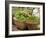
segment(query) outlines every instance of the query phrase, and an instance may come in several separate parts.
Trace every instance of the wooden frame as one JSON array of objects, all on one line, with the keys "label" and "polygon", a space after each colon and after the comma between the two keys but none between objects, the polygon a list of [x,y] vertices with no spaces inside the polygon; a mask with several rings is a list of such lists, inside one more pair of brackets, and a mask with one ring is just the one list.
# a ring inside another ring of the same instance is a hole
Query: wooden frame
[{"label": "wooden frame", "polygon": [[[5,36],[8,37],[17,37],[28,36],[34,36],[41,35],[45,35],[45,3],[37,2],[24,2],[20,1],[22,2],[18,1],[5,1]],[[43,30],[42,28],[43,32],[42,30],[43,33],[39,33],[33,34],[25,34],[13,35],[9,35],[9,4],[17,4],[15,3],[22,4],[27,4],[31,5],[29,4],[38,5],[42,5],[43,7],[43,12],[42,10],[43,14]]]}]

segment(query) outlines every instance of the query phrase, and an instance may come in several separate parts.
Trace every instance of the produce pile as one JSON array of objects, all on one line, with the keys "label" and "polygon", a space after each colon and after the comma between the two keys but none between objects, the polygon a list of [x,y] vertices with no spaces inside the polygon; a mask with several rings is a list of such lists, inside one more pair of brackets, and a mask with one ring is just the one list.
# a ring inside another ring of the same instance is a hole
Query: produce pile
[{"label": "produce pile", "polygon": [[15,7],[17,8],[12,8],[14,9],[13,12],[13,16],[19,21],[26,22],[24,21],[30,20],[32,22],[38,22],[39,20],[40,19],[36,16],[32,16],[33,8],[26,7],[28,8],[20,7]]},{"label": "produce pile", "polygon": [[[13,20],[12,20],[16,28],[17,26],[17,29],[22,30],[24,30],[26,28],[27,29],[28,27],[28,31],[30,29],[37,29],[37,25],[41,24],[40,23],[40,18],[38,16],[34,16],[33,14],[33,10],[36,8],[26,7],[13,7],[12,10],[12,15],[13,19],[12,17]],[[37,14],[36,13],[36,15],[37,15]],[[13,28],[14,28],[14,27],[13,26]]]}]

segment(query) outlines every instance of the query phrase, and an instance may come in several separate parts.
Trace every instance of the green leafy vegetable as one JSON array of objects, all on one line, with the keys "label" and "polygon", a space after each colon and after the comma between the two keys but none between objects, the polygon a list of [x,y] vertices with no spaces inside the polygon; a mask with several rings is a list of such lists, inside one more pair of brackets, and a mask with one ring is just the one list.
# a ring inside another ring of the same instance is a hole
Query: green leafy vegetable
[{"label": "green leafy vegetable", "polygon": [[18,20],[23,21],[29,20],[34,22],[38,22],[39,20],[40,19],[36,16],[32,16],[32,12],[33,8],[25,7],[14,7],[12,10],[12,15],[14,15],[14,18],[15,16]]}]

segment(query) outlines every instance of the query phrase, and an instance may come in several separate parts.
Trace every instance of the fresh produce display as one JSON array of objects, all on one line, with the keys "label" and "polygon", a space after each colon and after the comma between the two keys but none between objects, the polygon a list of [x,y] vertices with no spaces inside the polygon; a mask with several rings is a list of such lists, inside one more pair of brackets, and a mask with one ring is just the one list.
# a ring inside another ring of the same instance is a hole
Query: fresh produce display
[{"label": "fresh produce display", "polygon": [[[28,26],[37,25],[33,27],[35,27],[40,24],[40,17],[32,15],[33,14],[33,11],[35,8],[31,8],[31,7],[12,7],[12,17],[14,17],[14,18],[12,18],[13,19],[12,21],[15,20],[14,22],[16,27],[17,26],[17,28],[20,28],[20,29],[17,30],[24,30],[25,28],[30,28]],[[22,27],[25,27],[23,29],[21,28],[21,25]],[[15,17],[16,19],[14,19]],[[16,23],[16,21],[18,22]],[[28,25],[29,23],[30,25]],[[16,20],[17,19],[17,20]],[[21,24],[20,24],[21,23]],[[26,24],[27,24],[27,25]],[[22,25],[23,25],[23,26]],[[19,27],[18,27],[19,26]],[[29,30],[29,29],[28,30]]]}]

